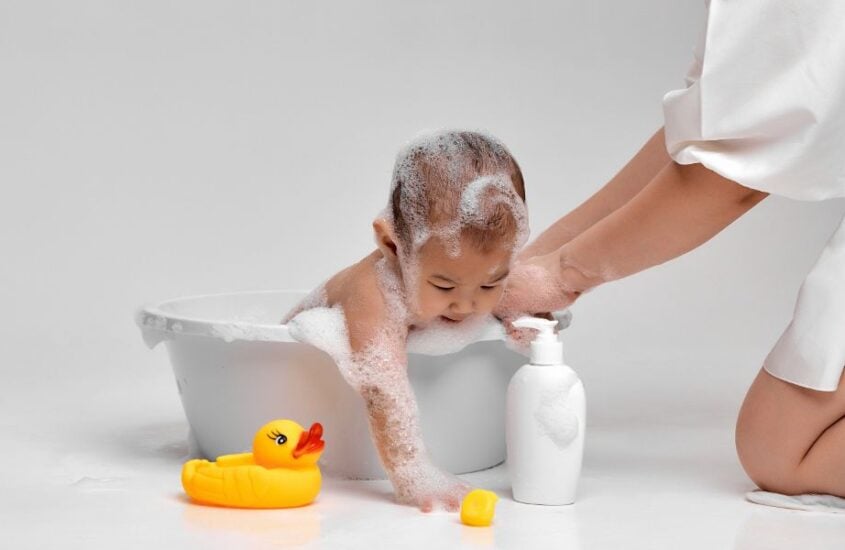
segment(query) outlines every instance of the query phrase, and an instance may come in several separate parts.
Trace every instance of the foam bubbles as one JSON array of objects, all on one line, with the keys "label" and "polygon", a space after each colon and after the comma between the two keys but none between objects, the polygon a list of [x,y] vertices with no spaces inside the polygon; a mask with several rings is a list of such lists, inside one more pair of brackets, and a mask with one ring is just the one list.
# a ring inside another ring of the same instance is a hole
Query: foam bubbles
[{"label": "foam bubbles", "polygon": [[408,335],[407,348],[409,352],[431,355],[444,355],[458,352],[467,346],[482,339],[483,335],[493,332],[501,333],[501,325],[491,315],[474,315],[457,324],[438,319],[421,328],[413,330]]},{"label": "foam bubbles", "polygon": [[310,344],[327,353],[335,361],[345,379],[349,382],[351,375],[349,369],[351,354],[349,338],[345,316],[340,306],[330,307],[317,306],[300,312],[287,323],[290,335],[297,340]]},{"label": "foam bubbles", "polygon": [[[476,132],[438,131],[419,135],[397,154],[391,190],[391,202],[385,211],[407,249],[402,251],[406,260],[433,236],[440,237],[452,257],[460,255],[460,231],[471,224],[482,228],[493,206],[503,204],[509,209],[518,229],[511,247],[513,251],[524,245],[528,235],[527,212],[524,202],[514,188],[511,174],[519,169],[504,145],[493,137]],[[401,223],[396,217],[397,210],[401,217]]]},{"label": "foam bubbles", "polygon": [[438,469],[429,462],[399,466],[392,472],[391,481],[395,488],[397,502],[416,505],[427,511],[438,505],[449,511],[457,511],[463,499],[472,487],[455,476]]},{"label": "foam bubbles", "polygon": [[579,432],[579,420],[577,414],[569,405],[569,393],[578,379],[573,374],[555,383],[544,389],[540,397],[540,403],[535,413],[535,417],[541,432],[547,436],[559,448],[565,448],[576,438]]},{"label": "foam bubbles", "polygon": [[[427,508],[440,504],[454,511],[471,487],[431,464],[422,437],[416,401],[407,374],[407,348],[434,355],[458,351],[490,330],[491,316],[473,316],[456,325],[437,319],[422,329],[411,329],[418,306],[419,248],[434,236],[440,238],[450,256],[459,257],[463,230],[472,227],[487,231],[494,218],[500,222],[495,237],[502,237],[502,247],[510,247],[511,255],[528,240],[527,209],[513,182],[520,170],[506,148],[494,138],[475,132],[440,131],[419,136],[399,152],[394,168],[390,202],[382,214],[396,234],[397,261],[385,257],[360,263],[358,268],[375,274],[385,309],[381,325],[364,327],[369,339],[352,349],[348,321],[351,310],[345,312],[337,295],[329,299],[324,284],[285,317],[292,337],[326,351],[335,361],[345,379],[360,393],[366,404],[372,436],[399,501]],[[346,296],[344,303],[355,303]]]},{"label": "foam bubbles", "polygon": [[[440,470],[431,463],[426,450],[419,421],[419,413],[413,391],[407,376],[406,327],[390,323],[378,329],[373,337],[359,350],[351,350],[346,316],[341,305],[331,307],[319,306],[299,312],[288,323],[289,332],[297,340],[308,343],[324,351],[334,359],[346,381],[361,395],[366,405],[371,434],[389,478],[394,488],[397,501],[426,509],[441,506],[455,511],[460,501],[471,487],[454,476]],[[382,266],[384,291],[390,292],[397,280],[386,266]],[[424,340],[432,349],[443,345],[442,339],[437,344],[433,338],[435,333],[444,336],[447,331],[438,331],[436,327]],[[462,346],[467,343],[462,341],[452,346]]]},{"label": "foam bubbles", "polygon": [[405,281],[416,281],[418,277],[418,262],[411,263],[407,262],[401,263],[398,268],[383,257],[375,263],[374,268],[379,288],[384,299],[388,317],[394,326],[401,324],[405,329],[412,323],[413,311],[413,305],[417,303],[416,285],[408,285]]},{"label": "foam bubbles", "polygon": [[484,223],[486,213],[495,205],[502,204],[509,208],[517,226],[516,238],[513,247],[520,248],[524,245],[528,235],[528,227],[527,210],[524,203],[515,190],[509,175],[502,173],[479,177],[468,184],[464,189],[461,195],[460,210],[460,219],[463,225],[480,225]]},{"label": "foam bubbles", "polygon": [[328,299],[325,287],[325,282],[314,289],[296,306],[285,315],[281,321],[281,324],[287,324],[290,320],[301,312],[315,307],[327,305]]}]

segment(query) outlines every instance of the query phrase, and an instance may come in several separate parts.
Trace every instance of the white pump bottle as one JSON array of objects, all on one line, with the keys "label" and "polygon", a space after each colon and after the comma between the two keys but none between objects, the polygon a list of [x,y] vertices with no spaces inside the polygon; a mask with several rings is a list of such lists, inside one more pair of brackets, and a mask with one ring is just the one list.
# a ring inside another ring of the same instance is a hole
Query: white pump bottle
[{"label": "white pump bottle", "polygon": [[528,504],[561,505],[574,503],[581,470],[584,443],[586,410],[584,388],[575,371],[563,363],[563,346],[554,332],[557,321],[531,317],[524,317],[514,321],[513,325],[520,328],[532,328],[539,331],[531,346],[530,364],[525,365],[516,372],[509,385],[507,394],[506,432],[507,462],[514,500]]}]

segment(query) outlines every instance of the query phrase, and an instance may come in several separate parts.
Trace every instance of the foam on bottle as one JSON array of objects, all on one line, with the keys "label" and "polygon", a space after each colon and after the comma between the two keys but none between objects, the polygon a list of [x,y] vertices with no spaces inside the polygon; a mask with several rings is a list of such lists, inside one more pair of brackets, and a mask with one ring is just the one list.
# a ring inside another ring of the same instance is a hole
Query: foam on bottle
[{"label": "foam on bottle", "polygon": [[544,389],[540,397],[540,402],[534,416],[540,431],[546,435],[558,448],[565,448],[576,438],[579,432],[579,417],[569,404],[569,394],[577,379],[574,375]]}]

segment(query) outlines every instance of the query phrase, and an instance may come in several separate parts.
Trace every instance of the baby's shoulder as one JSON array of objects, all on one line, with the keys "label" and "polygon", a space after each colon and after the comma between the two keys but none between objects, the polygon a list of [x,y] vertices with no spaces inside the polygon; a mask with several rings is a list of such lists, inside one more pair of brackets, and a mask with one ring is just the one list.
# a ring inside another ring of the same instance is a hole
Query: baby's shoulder
[{"label": "baby's shoulder", "polygon": [[331,305],[338,305],[342,307],[345,317],[352,351],[359,351],[385,333],[385,329],[390,328],[392,333],[397,328],[392,320],[393,314],[389,307],[389,301],[379,280],[378,272],[372,264],[367,262],[360,262],[329,280],[326,285],[327,296]]}]

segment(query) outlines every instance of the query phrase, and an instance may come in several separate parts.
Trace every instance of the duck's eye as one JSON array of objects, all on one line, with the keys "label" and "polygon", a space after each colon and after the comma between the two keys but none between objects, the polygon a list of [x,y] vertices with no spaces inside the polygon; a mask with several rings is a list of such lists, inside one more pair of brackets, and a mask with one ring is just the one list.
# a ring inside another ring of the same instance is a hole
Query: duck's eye
[{"label": "duck's eye", "polygon": [[269,438],[275,440],[277,445],[282,445],[286,443],[287,437],[279,432],[275,430],[266,435]]}]

